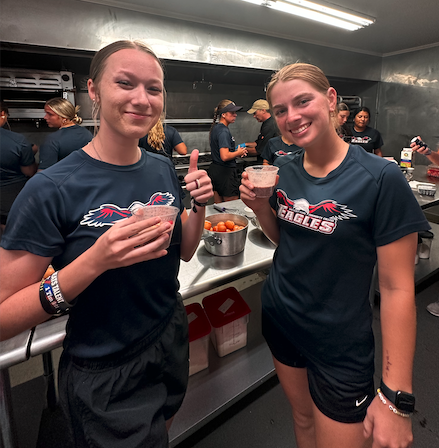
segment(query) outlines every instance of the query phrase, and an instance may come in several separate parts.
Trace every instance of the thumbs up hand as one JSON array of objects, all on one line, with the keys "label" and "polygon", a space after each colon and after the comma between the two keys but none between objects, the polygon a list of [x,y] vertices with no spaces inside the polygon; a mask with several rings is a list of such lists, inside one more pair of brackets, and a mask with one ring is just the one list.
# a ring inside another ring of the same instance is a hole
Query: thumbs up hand
[{"label": "thumbs up hand", "polygon": [[186,185],[187,190],[190,194],[196,201],[200,203],[204,203],[208,201],[213,195],[213,189],[211,181],[206,171],[204,170],[199,170],[197,166],[198,161],[199,151],[195,149],[190,153],[190,163],[188,173],[184,178]]}]

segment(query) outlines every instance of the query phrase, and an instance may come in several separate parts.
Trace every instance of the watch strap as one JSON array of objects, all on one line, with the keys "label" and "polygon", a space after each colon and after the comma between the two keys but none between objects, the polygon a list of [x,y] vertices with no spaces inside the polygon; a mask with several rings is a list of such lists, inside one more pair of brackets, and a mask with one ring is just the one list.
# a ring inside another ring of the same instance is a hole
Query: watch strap
[{"label": "watch strap", "polygon": [[382,394],[392,402],[398,410],[402,411],[406,413],[413,413],[415,406],[415,399],[414,395],[407,392],[401,391],[395,391],[391,389],[384,383],[382,379],[381,380],[380,387]]},{"label": "watch strap", "polygon": [[202,203],[201,203],[197,201],[192,197],[191,198],[191,207],[194,213],[198,213],[197,212],[196,206],[202,207],[206,207],[208,204],[208,202]]}]

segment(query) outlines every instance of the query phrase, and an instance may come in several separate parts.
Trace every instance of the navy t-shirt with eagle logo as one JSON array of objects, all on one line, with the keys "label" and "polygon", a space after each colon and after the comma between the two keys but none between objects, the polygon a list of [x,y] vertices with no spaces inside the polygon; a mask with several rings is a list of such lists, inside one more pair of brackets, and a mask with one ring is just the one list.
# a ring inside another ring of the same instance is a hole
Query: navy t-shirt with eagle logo
[{"label": "navy t-shirt with eagle logo", "polygon": [[358,131],[357,132],[353,126],[351,130],[352,134],[351,139],[351,143],[363,147],[367,152],[372,153],[377,149],[381,148],[384,143],[381,135],[379,131],[373,128],[366,126],[365,130],[361,132]]},{"label": "navy t-shirt with eagle logo", "polygon": [[341,380],[367,380],[373,372],[374,341],[371,327],[372,313],[368,297],[374,266],[377,258],[376,248],[393,242],[409,234],[430,228],[407,182],[396,165],[366,152],[360,146],[350,145],[348,153],[342,163],[324,178],[316,178],[308,174],[303,167],[303,151],[276,159],[275,165],[279,166],[279,182],[269,203],[276,212],[280,230],[280,238],[271,270],[263,289],[262,298],[263,310],[276,321],[285,334],[313,364]]},{"label": "navy t-shirt with eagle logo", "polygon": [[[164,157],[143,150],[139,162],[128,166],[111,165],[92,158],[79,149],[65,159],[31,178],[13,205],[1,246],[11,250],[24,250],[40,256],[53,257],[52,264],[56,270],[63,268],[95,243],[97,238],[117,222],[130,216],[135,208],[145,205],[173,205],[183,210],[182,191],[171,161]],[[90,286],[78,296],[76,305],[71,308],[64,347],[72,355],[86,358],[99,357],[119,352],[149,334],[172,313],[178,296],[179,284],[177,278],[180,260],[181,220],[179,215],[176,221],[168,254],[161,258],[107,271],[94,280]]]}]

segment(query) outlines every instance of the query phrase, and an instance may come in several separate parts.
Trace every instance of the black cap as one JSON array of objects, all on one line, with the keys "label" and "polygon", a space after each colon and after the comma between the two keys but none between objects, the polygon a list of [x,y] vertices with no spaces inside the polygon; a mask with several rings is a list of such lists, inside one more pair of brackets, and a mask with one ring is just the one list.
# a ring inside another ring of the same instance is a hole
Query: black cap
[{"label": "black cap", "polygon": [[240,106],[237,106],[233,101],[226,106],[217,112],[220,114],[227,112],[235,112],[240,110],[244,107]]}]

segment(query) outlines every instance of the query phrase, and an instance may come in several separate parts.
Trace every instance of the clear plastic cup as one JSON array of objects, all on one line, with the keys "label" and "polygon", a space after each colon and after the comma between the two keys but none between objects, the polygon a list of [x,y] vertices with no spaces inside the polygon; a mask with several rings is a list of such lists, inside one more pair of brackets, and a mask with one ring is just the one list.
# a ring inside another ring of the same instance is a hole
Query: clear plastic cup
[{"label": "clear plastic cup", "polygon": [[248,174],[249,181],[254,185],[253,193],[254,192],[258,198],[265,198],[270,197],[273,193],[276,180],[276,176],[278,171],[278,167],[273,166],[269,165],[256,165],[245,168],[245,170]]},{"label": "clear plastic cup", "polygon": [[167,246],[165,248],[169,247],[175,223],[177,217],[179,212],[178,208],[174,206],[162,205],[149,205],[135,209],[132,213],[138,220],[143,220],[159,216],[162,222],[167,222],[171,223],[172,227],[168,230],[169,238]]}]

